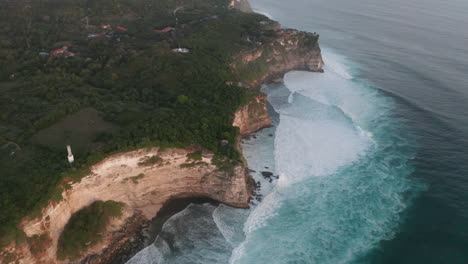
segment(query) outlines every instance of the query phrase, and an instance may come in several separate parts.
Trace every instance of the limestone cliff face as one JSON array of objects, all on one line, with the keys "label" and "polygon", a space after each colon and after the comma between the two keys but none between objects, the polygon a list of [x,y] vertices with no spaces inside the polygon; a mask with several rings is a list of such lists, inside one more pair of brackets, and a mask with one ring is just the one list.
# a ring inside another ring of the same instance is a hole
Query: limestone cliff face
[{"label": "limestone cliff face", "polygon": [[239,73],[240,77],[248,86],[256,88],[265,83],[276,81],[280,81],[287,72],[294,70],[302,70],[316,72],[323,72],[323,62],[321,54],[321,50],[318,44],[319,35],[315,34],[293,30],[279,30],[275,32],[277,36],[273,41],[266,43],[255,49],[243,52],[235,58],[231,66],[235,72]]},{"label": "limestone cliff face", "polygon": [[[107,158],[91,168],[91,173],[62,194],[64,199],[57,203],[52,203],[42,211],[42,217],[35,219],[27,219],[22,223],[21,228],[29,238],[41,236],[42,242],[31,239],[27,243],[17,244],[13,243],[4,249],[5,254],[0,255],[0,263],[36,263],[40,264],[69,263],[91,263],[95,264],[112,263],[114,258],[127,248],[132,246],[135,235],[141,232],[142,228],[153,218],[167,201],[175,198],[198,197],[207,197],[234,207],[247,208],[252,194],[252,184],[245,167],[245,163],[237,166],[231,171],[224,171],[211,164],[212,153],[203,153],[203,162],[195,166],[180,166],[194,161],[187,161],[187,154],[192,151],[181,149],[172,149],[161,151],[157,148],[152,148],[117,154]],[[111,200],[126,203],[122,217],[111,221],[106,230],[102,232],[102,242],[90,248],[81,259],[72,261],[57,259],[57,245],[60,235],[71,216],[78,211],[97,200]],[[239,127],[241,135],[248,135],[272,124],[267,109],[266,95],[260,94],[251,99],[247,104],[239,108],[235,114],[233,125]],[[153,165],[144,166],[140,163],[153,156],[158,156],[163,160]],[[145,176],[135,182],[131,178],[141,174]]]},{"label": "limestone cliff face", "polygon": [[[131,234],[137,232],[146,223],[157,214],[165,202],[174,198],[197,197],[208,197],[231,206],[247,208],[252,194],[250,179],[246,172],[245,164],[238,165],[231,171],[227,172],[219,169],[211,163],[213,153],[204,153],[203,163],[193,166],[180,166],[187,163],[186,154],[191,151],[180,149],[171,149],[164,151],[155,148],[150,150],[145,149],[113,155],[92,167],[91,173],[63,193],[64,199],[57,203],[52,203],[42,211],[41,219],[27,219],[22,223],[21,228],[29,238],[27,243],[16,244],[12,243],[0,252],[0,263],[20,263],[24,264],[35,263],[74,263],[85,260],[89,263],[108,263],[120,248],[131,243]],[[262,44],[255,49],[244,51],[236,57],[231,65],[233,72],[237,72],[247,86],[258,88],[262,84],[281,80],[285,73],[292,70],[323,71],[323,63],[317,35],[293,30],[275,30],[276,37],[270,42]],[[97,200],[114,200],[126,204],[121,218],[112,220],[107,229],[103,233],[103,240],[83,254],[83,258],[74,262],[58,260],[56,256],[58,239],[71,215]],[[266,95],[258,95],[237,110],[234,117],[233,126],[239,127],[242,135],[250,134],[272,124],[267,109]],[[149,157],[156,155],[162,158],[162,162],[148,166],[138,164]],[[232,7],[251,11],[246,0],[232,0]],[[145,176],[135,181],[130,178],[141,174]]]},{"label": "limestone cliff face", "polygon": [[[187,161],[186,154],[191,151],[180,149],[170,149],[162,152],[157,148],[149,150],[145,149],[114,155],[93,166],[90,174],[77,183],[73,184],[71,189],[64,191],[62,201],[51,204],[43,210],[41,218],[23,221],[21,227],[28,237],[41,236],[46,238],[47,244],[40,250],[32,250],[37,245],[33,243],[13,244],[5,249],[5,254],[16,263],[45,263],[49,264],[58,263],[71,263],[67,261],[59,261],[56,256],[58,238],[72,214],[98,200],[111,200],[126,203],[121,219],[113,219],[103,236],[103,241],[89,249],[83,256],[97,255],[91,263],[107,263],[99,255],[105,250],[109,251],[109,246],[116,241],[124,241],[125,237],[122,230],[131,230],[140,227],[142,223],[153,218],[166,201],[174,198],[195,197],[208,197],[231,206],[244,208],[248,207],[251,194],[249,178],[243,165],[239,165],[231,171],[222,171],[211,163],[212,153],[203,153],[203,162],[193,166],[185,166],[192,161]],[[162,161],[153,165],[145,166],[140,163],[154,155],[161,157]],[[130,178],[141,174],[145,176],[135,181]],[[0,257],[0,263],[7,263],[4,258]]]},{"label": "limestone cliff face", "polygon": [[241,135],[245,135],[253,133],[261,129],[272,125],[272,122],[268,113],[266,95],[262,94],[255,97],[249,102],[245,105],[238,109],[238,110],[235,114],[233,125],[239,127]]},{"label": "limestone cliff face", "polygon": [[232,8],[237,9],[243,12],[252,12],[252,9],[248,0],[231,0],[229,6]]}]

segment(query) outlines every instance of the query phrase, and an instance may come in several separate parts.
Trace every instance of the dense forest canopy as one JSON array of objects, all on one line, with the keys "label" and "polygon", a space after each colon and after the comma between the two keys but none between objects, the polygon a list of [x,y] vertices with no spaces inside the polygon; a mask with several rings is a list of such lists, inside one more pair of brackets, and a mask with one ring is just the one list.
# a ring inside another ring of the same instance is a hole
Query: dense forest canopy
[{"label": "dense forest canopy", "polygon": [[[40,209],[49,199],[60,198],[61,189],[56,189],[64,177],[82,174],[90,164],[111,153],[135,148],[160,145],[195,146],[214,151],[218,156],[239,160],[238,150],[219,146],[221,140],[229,140],[233,146],[239,131],[232,126],[233,112],[254,93],[244,88],[225,83],[239,81],[239,74],[232,72],[229,66],[234,55],[255,47],[256,43],[269,41],[274,35],[271,30],[265,30],[261,25],[267,18],[257,14],[245,14],[228,8],[227,0],[29,0],[1,0],[0,5],[0,212],[0,244],[22,236],[15,229],[20,219]],[[71,144],[75,154],[75,162],[72,169],[66,159],[66,144]],[[187,48],[189,53],[174,53],[175,48]]]}]

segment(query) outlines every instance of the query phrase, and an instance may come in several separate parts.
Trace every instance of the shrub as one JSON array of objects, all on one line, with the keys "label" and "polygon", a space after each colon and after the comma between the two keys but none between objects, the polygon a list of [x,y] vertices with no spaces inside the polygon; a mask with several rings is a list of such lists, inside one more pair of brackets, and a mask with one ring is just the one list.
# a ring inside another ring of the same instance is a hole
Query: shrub
[{"label": "shrub", "polygon": [[192,168],[198,166],[207,166],[208,164],[208,163],[201,161],[198,162],[186,163],[181,164],[180,167],[181,168]]},{"label": "shrub", "polygon": [[122,208],[124,207],[124,203],[117,202],[110,200],[105,202],[101,201],[97,201],[73,214],[64,229],[58,241],[57,256],[60,260],[69,259],[76,259],[91,246],[92,246],[101,241],[102,237],[101,232],[105,231],[107,225],[112,217],[120,217],[122,213]]},{"label": "shrub", "polygon": [[202,160],[202,155],[201,151],[197,151],[197,152],[190,153],[186,155],[188,159],[189,159],[193,160],[198,161]]},{"label": "shrub", "polygon": [[145,175],[142,173],[141,173],[136,176],[126,178],[121,182],[125,183],[129,180],[131,180],[134,184],[138,184],[139,180],[143,178],[144,178]]},{"label": "shrub", "polygon": [[163,159],[161,157],[157,156],[153,156],[143,161],[138,163],[139,166],[148,166],[156,164],[158,164],[162,163]]}]

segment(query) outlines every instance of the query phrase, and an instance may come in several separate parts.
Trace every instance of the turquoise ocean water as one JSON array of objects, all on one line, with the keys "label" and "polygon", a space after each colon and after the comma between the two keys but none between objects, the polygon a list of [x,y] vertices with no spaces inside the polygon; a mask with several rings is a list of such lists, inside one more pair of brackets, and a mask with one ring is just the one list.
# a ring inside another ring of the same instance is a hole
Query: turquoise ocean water
[{"label": "turquoise ocean water", "polygon": [[[429,263],[468,263],[468,29],[468,2],[459,0],[451,1],[422,0],[406,1],[399,0],[379,1],[364,0],[346,1],[293,0],[289,1],[255,0],[252,4],[256,11],[266,14],[288,27],[320,33],[326,73],[289,72],[283,84],[263,87],[270,103],[275,125],[258,133],[255,138],[244,141],[242,145],[255,179],[261,183],[261,202],[255,201],[250,210],[233,209],[225,206],[192,205],[169,220],[154,244],[137,254],[129,263]],[[272,172],[280,177],[271,181],[262,177],[261,171]]]}]

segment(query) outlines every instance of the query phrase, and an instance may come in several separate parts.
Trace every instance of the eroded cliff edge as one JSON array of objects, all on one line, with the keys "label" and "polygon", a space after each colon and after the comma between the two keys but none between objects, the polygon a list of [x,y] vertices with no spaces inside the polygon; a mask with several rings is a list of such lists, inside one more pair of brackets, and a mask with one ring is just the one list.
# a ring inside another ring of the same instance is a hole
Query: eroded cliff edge
[{"label": "eroded cliff edge", "polygon": [[234,117],[233,126],[239,127],[241,135],[247,135],[255,132],[263,128],[268,127],[272,125],[272,121],[268,113],[267,104],[267,96],[264,94],[260,94],[251,99],[248,103],[243,106],[239,108]]},{"label": "eroded cliff edge", "polygon": [[[89,175],[63,192],[63,200],[57,203],[52,202],[43,210],[40,218],[26,219],[21,223],[21,228],[30,239],[24,243],[10,244],[0,257],[0,263],[113,263],[114,256],[126,253],[136,237],[167,201],[178,198],[197,197],[206,197],[234,207],[247,208],[254,187],[246,170],[246,164],[238,164],[229,170],[213,163],[213,153],[202,151],[202,160],[197,162],[190,160],[186,155],[196,150],[180,149],[169,149],[151,148],[116,154],[105,159],[92,167]],[[125,203],[122,217],[113,219],[104,232],[102,242],[89,248],[80,259],[70,260],[58,260],[57,255],[57,246],[60,235],[71,216],[78,211],[98,200],[111,200]],[[233,125],[239,127],[242,135],[255,132],[271,124],[266,105],[266,96],[261,94],[254,97],[236,112]],[[159,157],[161,161],[151,165],[142,165],[144,161],[155,156]],[[136,180],[131,180],[137,175],[144,175]]]},{"label": "eroded cliff edge", "polygon": [[[113,219],[104,234],[102,242],[90,248],[80,260],[71,261],[75,263],[85,260],[89,263],[111,263],[111,258],[133,242],[133,237],[150,219],[154,217],[166,201],[177,198],[192,197],[207,197],[235,207],[248,207],[252,186],[244,164],[236,165],[230,173],[222,170],[212,163],[213,153],[203,153],[203,162],[195,166],[180,166],[187,163],[187,154],[194,150],[178,149],[161,150],[157,147],[150,150],[145,149],[113,155],[92,167],[91,173],[63,193],[64,199],[58,203],[51,203],[44,209],[40,218],[23,220],[21,228],[30,239],[25,243],[11,244],[2,251],[0,263],[71,263],[67,260],[59,261],[56,256],[57,242],[61,232],[72,214],[98,200],[115,200],[126,204],[122,217],[118,219]],[[323,64],[317,34],[279,28],[279,25],[270,24],[266,27],[274,28],[275,35],[269,43],[258,43],[258,47],[251,50],[244,51],[234,58],[231,66],[234,72],[239,73],[240,84],[256,89],[265,83],[281,81],[284,74],[292,70],[302,70],[322,72]],[[271,124],[267,109],[266,95],[260,94],[255,96],[235,113],[233,125],[238,126],[242,135],[252,133]],[[142,166],[137,164],[152,156],[159,156],[164,162],[149,166]],[[136,182],[127,179],[141,174],[145,176]]]},{"label": "eroded cliff edge", "polygon": [[[240,80],[243,80],[243,85],[254,88],[258,88],[263,84],[273,82],[281,82],[284,74],[290,71],[297,70],[316,72],[323,72],[324,63],[321,54],[321,50],[318,43],[319,35],[315,33],[304,32],[291,29],[277,29],[275,32],[275,37],[270,41],[266,43],[258,43],[259,47],[247,51],[243,51],[236,57],[231,65],[233,71],[239,73]],[[278,23],[276,27],[280,27]]]},{"label": "eroded cliff edge", "polygon": [[[126,239],[118,236],[135,221],[141,224],[153,218],[167,200],[176,198],[193,197],[207,197],[234,207],[247,208],[251,195],[249,180],[243,164],[235,166],[231,171],[222,169],[212,163],[213,153],[203,153],[202,160],[195,165],[183,166],[191,163],[186,156],[191,150],[179,149],[172,149],[162,150],[156,147],[150,150],[145,149],[113,155],[92,167],[91,173],[63,193],[63,200],[58,203],[50,203],[48,207],[44,209],[40,218],[27,220],[22,223],[22,228],[28,237],[42,237],[42,247],[37,243],[24,243],[16,246],[12,245],[7,251],[15,255],[10,257],[20,263],[69,263],[69,261],[59,261],[56,256],[58,238],[72,214],[98,200],[112,200],[126,204],[121,218],[113,220],[104,234],[102,242],[90,248],[83,257],[102,253],[117,238]],[[148,166],[141,165],[143,161],[153,156],[161,157],[161,162]],[[110,256],[94,257],[92,263],[106,263],[105,258]],[[136,181],[130,179],[137,175],[145,175]],[[81,261],[74,259],[73,263]]]}]

